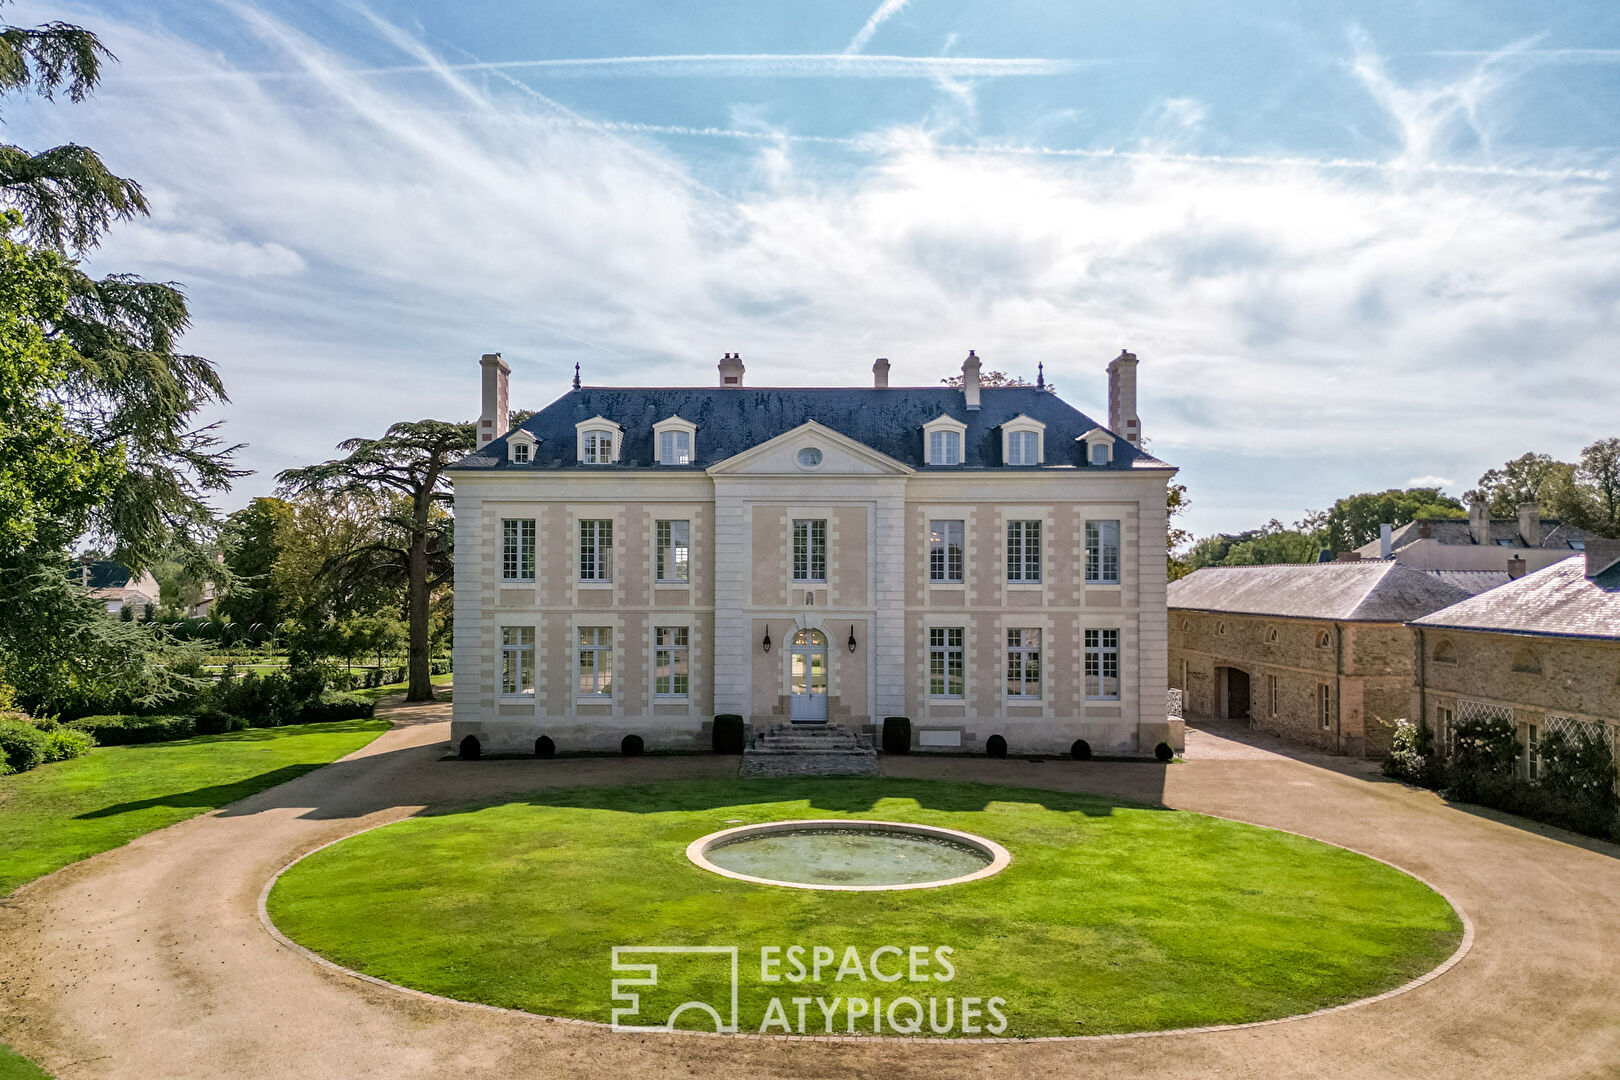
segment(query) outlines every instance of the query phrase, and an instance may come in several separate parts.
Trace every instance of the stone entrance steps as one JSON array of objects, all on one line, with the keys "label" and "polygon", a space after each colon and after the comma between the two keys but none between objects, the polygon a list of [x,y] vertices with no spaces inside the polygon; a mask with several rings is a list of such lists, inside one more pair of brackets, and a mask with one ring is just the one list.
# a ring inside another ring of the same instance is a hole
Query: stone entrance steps
[{"label": "stone entrance steps", "polygon": [[875,751],[867,738],[851,730],[823,724],[787,724],[755,733],[745,749],[739,773],[743,777],[810,776],[848,775],[863,776],[881,775]]}]

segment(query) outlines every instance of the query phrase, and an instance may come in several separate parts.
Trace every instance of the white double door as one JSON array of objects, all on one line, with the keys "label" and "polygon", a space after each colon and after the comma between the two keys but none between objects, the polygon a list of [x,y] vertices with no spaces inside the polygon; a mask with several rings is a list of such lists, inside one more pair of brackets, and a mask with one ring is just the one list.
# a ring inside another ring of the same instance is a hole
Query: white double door
[{"label": "white double door", "polygon": [[790,683],[791,705],[790,719],[794,722],[825,722],[827,715],[827,651],[825,637],[818,630],[798,631],[793,640],[790,655]]}]

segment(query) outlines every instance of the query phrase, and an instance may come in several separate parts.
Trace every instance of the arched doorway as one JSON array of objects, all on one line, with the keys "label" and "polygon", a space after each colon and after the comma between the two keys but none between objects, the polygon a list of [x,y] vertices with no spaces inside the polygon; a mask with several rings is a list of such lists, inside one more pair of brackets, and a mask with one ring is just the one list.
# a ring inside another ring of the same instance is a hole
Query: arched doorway
[{"label": "arched doorway", "polygon": [[827,687],[826,667],[827,663],[826,637],[815,629],[799,630],[794,636],[790,648],[790,686],[791,700],[790,719],[797,723],[824,723],[827,715],[826,699]]},{"label": "arched doorway", "polygon": [[1250,676],[1246,671],[1232,667],[1220,667],[1216,669],[1219,699],[1217,703],[1217,714],[1220,718],[1249,720],[1251,712],[1251,697]]}]

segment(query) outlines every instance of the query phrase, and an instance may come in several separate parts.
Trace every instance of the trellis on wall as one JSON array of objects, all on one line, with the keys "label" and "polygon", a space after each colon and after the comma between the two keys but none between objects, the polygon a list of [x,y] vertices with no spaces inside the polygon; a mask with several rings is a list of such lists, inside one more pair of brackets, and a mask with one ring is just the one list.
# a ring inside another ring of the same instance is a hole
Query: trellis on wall
[{"label": "trellis on wall", "polygon": [[1170,688],[1167,693],[1167,716],[1179,718],[1183,717],[1183,693],[1182,689]]}]

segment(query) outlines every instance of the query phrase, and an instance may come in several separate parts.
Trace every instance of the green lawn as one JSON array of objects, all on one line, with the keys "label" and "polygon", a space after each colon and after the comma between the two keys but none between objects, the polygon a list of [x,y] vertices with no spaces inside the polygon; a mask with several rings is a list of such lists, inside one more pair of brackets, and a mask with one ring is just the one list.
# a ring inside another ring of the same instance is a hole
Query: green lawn
[{"label": "green lawn", "polygon": [[[352,691],[354,695],[376,701],[389,694],[402,693],[407,689],[407,683],[389,684],[375,688]],[[443,700],[450,700],[449,690],[453,677],[450,673],[430,677],[438,697]]]},{"label": "green lawn", "polygon": [[0,895],[63,866],[123,844],[143,834],[220,807],[310,771],[366,745],[390,726],[386,720],[375,719],[261,729],[155,744],[99,748],[83,758],[47,765],[0,780]]},{"label": "green lawn", "polygon": [[0,1044],[0,1080],[51,1080],[50,1076],[31,1062]]},{"label": "green lawn", "polygon": [[[781,998],[791,1030],[799,1030],[795,996],[810,1002],[804,1031],[820,1034],[827,1023],[815,999],[934,997],[942,1021],[947,999],[1004,997],[1008,1036],[1095,1034],[1250,1021],[1296,1014],[1382,992],[1436,966],[1454,950],[1462,932],[1454,911],[1428,887],[1374,860],[1296,836],[1193,814],[1041,791],[910,780],[725,781],[537,794],[524,801],[444,811],[388,826],[318,852],[288,871],[271,893],[270,911],[283,932],[345,966],[438,994],[555,1015],[610,1020],[611,947],[658,945],[739,946],[741,1029],[758,1031],[773,997]],[[1004,843],[1015,861],[995,878],[935,890],[865,893],[818,892],[748,884],[699,870],[683,856],[690,840],[738,822],[845,816],[906,820],[964,829]],[[850,945],[867,959],[878,946],[950,948],[956,976],[948,982],[894,983],[824,970],[819,983],[762,982],[760,947],[828,946],[842,963]],[[641,1023],[658,1023],[680,1002],[728,996],[709,958],[665,956],[657,988],[645,988]],[[839,1033],[850,1025],[848,1004],[832,1006]],[[713,1026],[707,1017],[688,1011],[680,1026]],[[860,1018],[854,1031],[872,1032],[871,1019]]]}]

